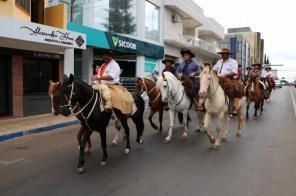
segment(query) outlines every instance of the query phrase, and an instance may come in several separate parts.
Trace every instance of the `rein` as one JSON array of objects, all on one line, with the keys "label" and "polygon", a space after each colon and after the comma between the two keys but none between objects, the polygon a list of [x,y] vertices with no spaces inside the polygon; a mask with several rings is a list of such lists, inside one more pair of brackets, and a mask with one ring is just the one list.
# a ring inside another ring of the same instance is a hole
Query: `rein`
[{"label": "rein", "polygon": [[[181,99],[175,106],[179,106],[177,105],[181,104],[182,101],[184,97],[185,93],[185,89],[183,89],[183,91]],[[179,84],[178,87],[178,88],[175,94],[172,98],[173,101],[176,97],[176,96],[178,93],[180,86]],[[170,89],[168,84],[168,90],[167,94],[169,94]],[[164,80],[167,82],[168,82],[166,79]]]},{"label": "rein", "polygon": [[156,89],[156,86],[154,86],[148,93],[148,89],[147,86],[145,82],[145,78],[143,78],[142,83],[143,83],[142,88],[140,92],[141,93],[145,91],[146,91],[149,98],[149,102],[152,104],[154,104],[159,98],[161,94],[160,95],[160,91],[154,100],[152,101],[150,101],[150,99],[149,94],[150,96],[152,92],[153,93]]}]

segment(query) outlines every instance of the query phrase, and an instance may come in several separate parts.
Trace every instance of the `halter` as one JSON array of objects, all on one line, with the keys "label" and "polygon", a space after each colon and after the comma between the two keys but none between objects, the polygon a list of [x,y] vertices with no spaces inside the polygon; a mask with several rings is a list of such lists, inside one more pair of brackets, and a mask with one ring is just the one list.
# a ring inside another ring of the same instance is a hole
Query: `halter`
[{"label": "halter", "polygon": [[[219,87],[219,84],[218,84],[213,95],[209,96],[207,91],[206,98],[211,98],[216,95]],[[211,79],[209,84],[207,88],[208,90],[210,86],[212,84],[214,84],[213,79],[213,73],[211,73]]]},{"label": "halter", "polygon": [[[181,103],[185,94],[185,90],[183,88],[183,91],[181,99],[176,105],[177,106]],[[167,82],[168,89],[167,92],[167,96],[169,97],[170,88],[169,87],[167,79],[164,79],[165,82]],[[178,87],[178,88],[175,94],[172,98],[173,101],[178,93],[180,86],[179,84]]]}]

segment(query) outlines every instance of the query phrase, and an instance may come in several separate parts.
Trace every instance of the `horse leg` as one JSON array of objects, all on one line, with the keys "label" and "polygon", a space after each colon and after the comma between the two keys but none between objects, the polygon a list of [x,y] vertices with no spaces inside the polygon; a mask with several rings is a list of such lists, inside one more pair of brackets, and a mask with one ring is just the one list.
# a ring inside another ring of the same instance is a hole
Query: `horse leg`
[{"label": "horse leg", "polygon": [[251,102],[247,101],[246,112],[246,118],[248,121],[249,117],[249,107],[250,103]]},{"label": "horse leg", "polygon": [[197,127],[195,131],[197,132],[204,131],[203,128],[203,124],[204,112],[200,111],[197,111],[197,118],[198,122]]},{"label": "horse leg", "polygon": [[143,114],[141,114],[137,113],[136,115],[132,116],[132,119],[136,126],[137,131],[137,135],[136,142],[140,144],[143,144],[142,133],[143,135],[144,127]]},{"label": "horse leg", "polygon": [[203,128],[205,132],[208,137],[211,144],[213,145],[216,141],[215,137],[209,132],[208,128],[210,123],[211,117],[211,116],[207,111],[204,118]]},{"label": "horse leg", "polygon": [[106,165],[108,156],[106,148],[107,148],[106,137],[106,128],[105,128],[100,131],[101,141],[101,146],[103,150],[103,157],[100,163],[101,166],[105,166]]},{"label": "horse leg", "polygon": [[260,115],[264,114],[263,113],[264,99],[261,101],[260,108]]},{"label": "horse leg", "polygon": [[259,103],[257,102],[255,102],[254,107],[255,111],[254,112],[253,118],[256,119],[257,117],[257,111],[259,107]]},{"label": "horse leg", "polygon": [[84,158],[84,154],[85,146],[87,141],[90,136],[91,132],[91,131],[87,129],[83,132],[82,139],[80,147],[79,159],[78,163],[77,170],[79,173],[83,173],[85,171],[84,164],[85,163]]},{"label": "horse leg", "polygon": [[[83,134],[86,129],[86,127],[85,129],[83,125],[82,125],[79,130],[76,137],[77,137],[78,146],[78,150],[79,150],[81,145],[81,141]],[[89,138],[87,140],[87,148],[85,148],[85,152],[83,153],[88,154],[89,154],[91,150],[92,146],[91,140],[90,139],[90,135]]]},{"label": "horse leg", "polygon": [[159,128],[158,133],[161,134],[163,129],[162,125],[163,113],[163,109],[160,109],[159,112]]},{"label": "horse leg", "polygon": [[241,137],[241,128],[242,130],[245,126],[245,122],[242,114],[242,106],[238,109],[237,114],[238,112],[238,126],[236,135],[237,137]]},{"label": "horse leg", "polygon": [[182,135],[182,139],[184,139],[184,140],[188,138],[188,120],[187,122],[188,114],[188,110],[184,110],[186,111],[183,111],[183,121],[184,131]]},{"label": "horse leg", "polygon": [[169,143],[171,140],[172,135],[173,131],[175,116],[176,116],[176,112],[170,109],[169,111],[170,121],[170,125],[168,134],[164,141],[164,143]]},{"label": "horse leg", "polygon": [[151,125],[153,128],[153,129],[157,130],[158,128],[158,126],[153,122],[152,118],[156,111],[151,109],[150,112],[149,117],[149,121]]},{"label": "horse leg", "polygon": [[126,119],[123,115],[120,119],[122,125],[125,131],[126,139],[126,146],[124,150],[124,154],[127,155],[129,154],[130,148],[130,132],[127,122],[127,117]]}]

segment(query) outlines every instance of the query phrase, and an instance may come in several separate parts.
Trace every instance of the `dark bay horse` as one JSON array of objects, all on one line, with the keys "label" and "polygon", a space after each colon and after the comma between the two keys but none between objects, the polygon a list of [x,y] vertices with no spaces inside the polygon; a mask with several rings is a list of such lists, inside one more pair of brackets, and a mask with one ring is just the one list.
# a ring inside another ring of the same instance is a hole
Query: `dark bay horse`
[{"label": "dark bay horse", "polygon": [[[74,79],[74,76],[71,74],[69,78],[65,77],[60,89],[60,99],[59,110],[61,114],[65,116],[69,116],[73,110],[73,109],[78,102],[81,108],[80,112],[84,120],[86,129],[83,133],[80,149],[79,159],[77,169],[79,173],[84,172],[84,149],[87,141],[91,134],[93,130],[99,132],[101,137],[101,144],[103,151],[103,157],[101,161],[101,165],[104,166],[106,163],[108,157],[106,147],[106,129],[109,123],[112,113],[112,112],[101,111],[101,99],[100,92],[94,89],[83,81]],[[135,124],[136,125],[137,133],[136,141],[139,143],[143,143],[142,136],[144,128],[143,116],[145,104],[143,99],[138,95],[132,95],[137,109],[130,116]],[[115,114],[120,121],[125,131],[126,137],[126,146],[125,151],[126,155],[129,152],[130,148],[129,128],[127,122],[128,116],[122,114],[120,110],[113,108]]]},{"label": "dark bay horse", "polygon": [[246,107],[246,119],[250,118],[249,117],[249,106],[251,102],[254,102],[254,107],[255,111],[253,116],[256,120],[257,116],[257,110],[260,109],[260,115],[264,114],[263,113],[263,107],[265,98],[262,87],[260,85],[259,79],[251,75],[250,74],[249,83],[246,87],[247,109]]}]

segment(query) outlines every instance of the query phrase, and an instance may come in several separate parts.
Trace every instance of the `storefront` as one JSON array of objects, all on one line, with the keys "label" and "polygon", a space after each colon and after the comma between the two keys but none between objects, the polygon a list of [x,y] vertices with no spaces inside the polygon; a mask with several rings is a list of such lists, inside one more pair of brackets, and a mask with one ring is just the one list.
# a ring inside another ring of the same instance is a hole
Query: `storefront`
[{"label": "storefront", "polygon": [[94,62],[101,62],[104,51],[109,50],[113,51],[115,54],[113,58],[117,61],[122,71],[121,78],[122,82],[128,86],[130,81],[134,81],[136,76],[143,76],[149,74],[157,68],[161,64],[161,60],[164,56],[164,47],[162,46],[143,41],[125,36],[108,32],[72,23],[68,23],[68,30],[79,32],[87,35],[87,49],[84,51],[75,51],[75,74],[80,76],[83,80],[89,82],[90,77],[92,74],[92,66]]},{"label": "storefront", "polygon": [[62,79],[64,73],[74,73],[74,48],[81,49],[86,49],[86,36],[80,33],[68,31],[35,23],[21,21],[5,17],[0,16],[0,26],[9,28],[3,28],[0,32],[0,117],[5,116],[19,117],[47,113],[51,112],[50,100],[47,93],[49,80],[58,81]]}]

